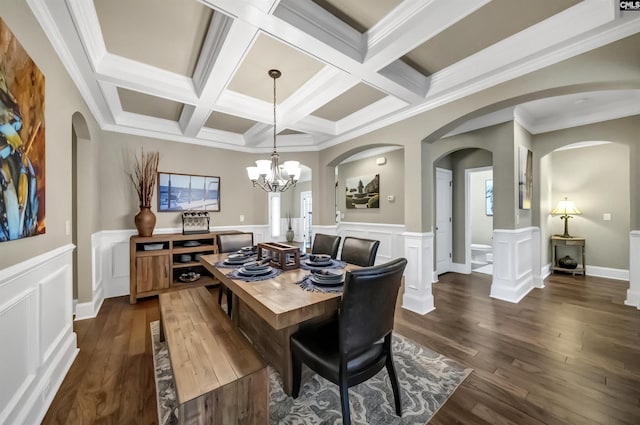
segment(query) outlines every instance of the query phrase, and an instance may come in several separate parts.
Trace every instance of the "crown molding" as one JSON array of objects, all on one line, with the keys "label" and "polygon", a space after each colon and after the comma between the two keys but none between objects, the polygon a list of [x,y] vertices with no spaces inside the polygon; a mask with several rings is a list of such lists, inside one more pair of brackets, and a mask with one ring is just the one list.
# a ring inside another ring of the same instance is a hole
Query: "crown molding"
[{"label": "crown molding", "polygon": [[334,49],[348,56],[356,61],[361,62],[364,56],[365,46],[363,35],[310,0],[282,0],[275,11],[274,15],[294,26]]}]

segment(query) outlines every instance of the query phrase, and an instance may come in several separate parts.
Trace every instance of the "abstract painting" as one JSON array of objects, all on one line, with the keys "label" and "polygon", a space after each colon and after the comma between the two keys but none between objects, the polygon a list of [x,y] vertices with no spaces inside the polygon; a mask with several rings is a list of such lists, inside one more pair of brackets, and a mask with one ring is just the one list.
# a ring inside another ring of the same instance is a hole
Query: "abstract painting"
[{"label": "abstract painting", "polygon": [[45,78],[11,31],[0,17],[0,242],[18,239],[45,233],[45,124],[44,120]]},{"label": "abstract painting", "polygon": [[380,190],[379,173],[372,176],[363,176],[347,178],[346,181],[346,208],[348,209],[363,208],[379,208],[379,194]]}]

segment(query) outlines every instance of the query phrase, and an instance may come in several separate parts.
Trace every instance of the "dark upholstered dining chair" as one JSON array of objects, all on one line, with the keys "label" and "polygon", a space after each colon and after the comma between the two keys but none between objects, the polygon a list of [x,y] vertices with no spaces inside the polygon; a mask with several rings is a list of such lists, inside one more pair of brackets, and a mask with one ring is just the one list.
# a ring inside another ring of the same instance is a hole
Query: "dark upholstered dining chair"
[{"label": "dark upholstered dining chair", "polygon": [[351,264],[353,264],[365,267],[374,265],[376,256],[380,241],[376,240],[366,239],[351,237],[345,237],[342,248],[341,256],[341,260]]},{"label": "dark upholstered dining chair", "polygon": [[[240,233],[218,234],[218,249],[219,253],[227,253],[234,252],[243,247],[249,246],[253,246],[253,233],[247,232],[249,233]],[[231,317],[232,307],[232,299],[233,295],[230,289],[228,288],[221,282],[218,294],[218,301],[219,305],[222,305],[222,295],[224,290],[227,303],[227,312],[230,318]]]},{"label": "dark upholstered dining chair", "polygon": [[312,254],[323,254],[330,255],[332,259],[336,259],[337,257],[340,242],[341,238],[340,236],[315,233],[314,239],[311,251]]},{"label": "dark upholstered dining chair", "polygon": [[292,357],[293,380],[292,395],[297,398],[300,388],[302,362],[321,376],[339,386],[343,420],[344,425],[350,425],[350,414],[348,388],[363,382],[374,376],[385,366],[389,375],[394,396],[396,415],[401,416],[401,402],[398,383],[392,356],[391,343],[396,301],[407,259],[400,258],[379,266],[367,267],[347,272],[344,287],[344,291],[337,319],[315,326],[310,326],[292,334],[290,341]]}]

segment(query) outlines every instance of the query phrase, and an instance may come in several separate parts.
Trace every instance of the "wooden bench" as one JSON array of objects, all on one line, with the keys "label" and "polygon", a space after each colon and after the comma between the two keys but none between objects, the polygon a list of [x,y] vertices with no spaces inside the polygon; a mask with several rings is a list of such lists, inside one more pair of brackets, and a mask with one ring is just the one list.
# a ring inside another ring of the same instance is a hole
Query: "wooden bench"
[{"label": "wooden bench", "polygon": [[180,424],[268,424],[268,392],[269,380],[266,364],[253,348],[250,343],[233,325],[206,288],[196,287],[159,295],[161,319],[161,338],[166,339],[175,383],[178,405],[178,419]]}]

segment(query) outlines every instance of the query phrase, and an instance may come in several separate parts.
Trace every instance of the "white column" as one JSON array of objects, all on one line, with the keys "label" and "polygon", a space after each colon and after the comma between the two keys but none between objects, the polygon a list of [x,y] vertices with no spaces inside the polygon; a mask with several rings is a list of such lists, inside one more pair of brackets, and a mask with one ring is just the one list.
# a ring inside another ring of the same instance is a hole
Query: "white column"
[{"label": "white column", "polygon": [[533,287],[538,288],[544,288],[544,274],[542,264],[542,249],[541,230],[537,227],[532,227],[532,259]]},{"label": "white column", "polygon": [[425,314],[435,309],[432,291],[432,280],[434,268],[433,259],[434,252],[433,241],[434,243],[433,233],[422,233],[404,232],[404,253],[407,260],[407,266],[405,272],[405,288],[402,301],[402,307],[419,314]]},{"label": "white column", "polygon": [[627,299],[625,300],[625,304],[640,309],[640,264],[638,264],[638,260],[640,257],[640,231],[630,231],[630,250],[629,273],[629,282],[630,286],[627,292]]},{"label": "white column", "polygon": [[534,265],[540,265],[540,232],[538,228],[529,227],[524,229],[508,230],[494,230],[493,256],[493,278],[490,296],[499,299],[510,302],[517,303],[539,283],[534,283],[534,276],[540,276],[540,266],[535,267],[538,271],[534,273]]}]

